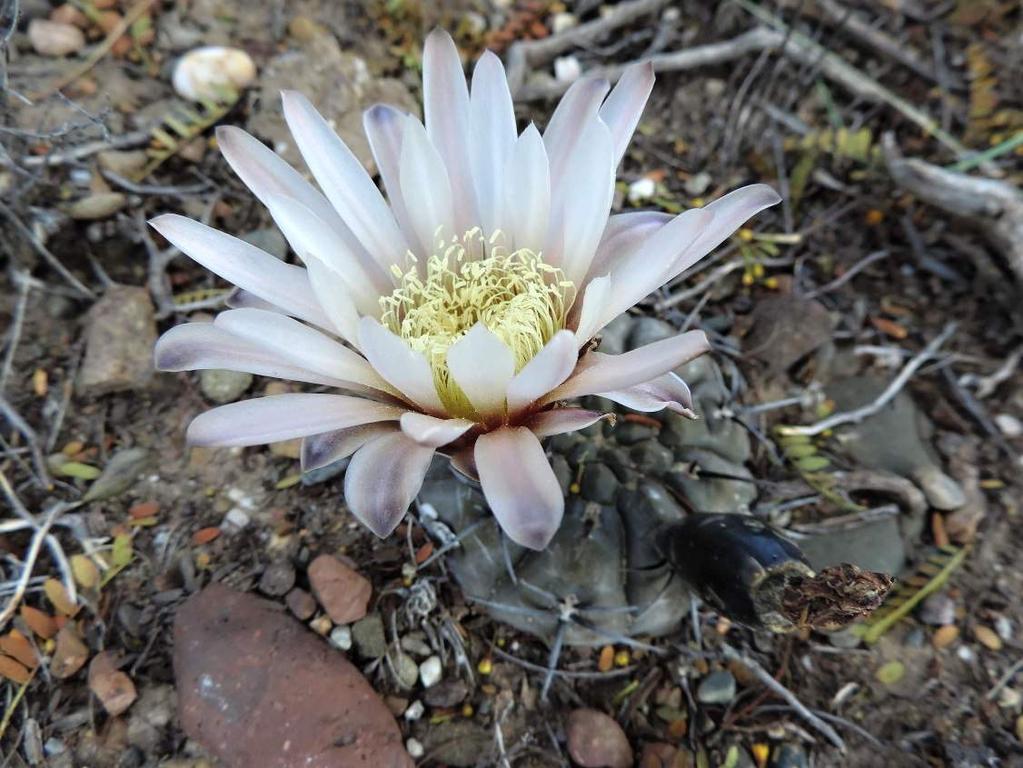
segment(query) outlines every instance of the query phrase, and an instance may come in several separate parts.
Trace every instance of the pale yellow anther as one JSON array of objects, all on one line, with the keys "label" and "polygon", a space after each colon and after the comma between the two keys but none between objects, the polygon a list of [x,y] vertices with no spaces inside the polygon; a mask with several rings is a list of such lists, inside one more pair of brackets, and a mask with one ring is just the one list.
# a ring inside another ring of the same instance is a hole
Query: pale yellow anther
[{"label": "pale yellow anther", "polygon": [[[400,284],[391,294],[381,298],[381,323],[406,340],[413,349],[423,353],[431,365],[438,394],[451,416],[476,418],[475,411],[451,376],[446,362],[447,350],[479,321],[505,343],[514,355],[517,371],[530,361],[564,325],[566,316],[575,298],[576,288],[558,268],[545,264],[540,254],[528,249],[520,249],[509,253],[497,242],[502,239],[497,232],[485,241],[480,228],[475,228],[453,243],[438,240],[437,252],[425,261],[425,276],[415,266],[404,272],[396,266],[390,269]],[[484,253],[482,258],[466,258],[468,253]]]}]

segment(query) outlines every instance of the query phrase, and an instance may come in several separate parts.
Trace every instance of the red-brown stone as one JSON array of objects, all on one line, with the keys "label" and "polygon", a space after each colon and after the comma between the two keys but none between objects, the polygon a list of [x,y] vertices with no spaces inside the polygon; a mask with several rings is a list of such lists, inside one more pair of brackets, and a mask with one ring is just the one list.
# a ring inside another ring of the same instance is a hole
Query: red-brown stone
[{"label": "red-brown stone", "polygon": [[307,571],[312,591],[332,621],[337,624],[347,624],[360,620],[366,616],[368,604],[372,593],[372,585],[365,577],[338,559],[328,554],[324,554],[315,558],[309,566]]},{"label": "red-brown stone", "polygon": [[393,716],[358,670],[339,653],[287,615],[276,604],[214,583],[187,601],[177,612],[174,629],[174,661],[181,723],[186,733],[230,768],[355,768],[412,768],[413,762],[402,746],[401,735]]}]

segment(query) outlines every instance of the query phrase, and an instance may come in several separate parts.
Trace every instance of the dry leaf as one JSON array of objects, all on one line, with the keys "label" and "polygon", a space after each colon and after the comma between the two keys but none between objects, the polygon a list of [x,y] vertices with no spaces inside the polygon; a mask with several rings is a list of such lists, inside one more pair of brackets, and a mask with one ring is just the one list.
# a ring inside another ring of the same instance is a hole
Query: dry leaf
[{"label": "dry leaf", "polygon": [[879,331],[892,338],[899,340],[905,339],[908,335],[907,329],[898,323],[883,317],[872,316],[869,319],[872,325]]},{"label": "dry leaf", "polygon": [[959,634],[959,628],[955,625],[951,624],[940,627],[935,633],[932,639],[932,642],[935,648],[940,649],[945,648],[952,644],[957,638]]},{"label": "dry leaf", "polygon": [[146,501],[132,506],[129,510],[129,516],[134,519],[147,518],[156,516],[159,510],[159,504],[155,501]]},{"label": "dry leaf", "polygon": [[984,646],[993,651],[997,651],[1001,649],[1003,645],[1001,638],[991,628],[981,625],[974,628],[973,633],[976,639]]},{"label": "dry leaf", "polygon": [[85,555],[79,554],[72,556],[70,562],[75,581],[84,589],[89,590],[95,589],[100,584],[100,574],[98,569],[92,559]]},{"label": "dry leaf", "polygon": [[200,546],[211,542],[221,534],[221,531],[219,527],[209,527],[198,530],[192,535],[192,544],[195,546]]},{"label": "dry leaf", "polygon": [[88,649],[70,624],[62,628],[57,634],[56,645],[50,667],[52,675],[60,679],[65,679],[74,675],[87,661],[89,653]]},{"label": "dry leaf", "polygon": [[44,584],[44,592],[51,603],[59,613],[69,617],[76,615],[80,607],[71,600],[65,588],[61,582],[52,578],[48,578]]},{"label": "dry leaf", "polygon": [[19,685],[27,683],[31,678],[31,674],[29,670],[12,658],[5,656],[0,656],[0,676],[8,679]]},{"label": "dry leaf", "polygon": [[90,690],[95,694],[109,714],[113,716],[120,715],[129,708],[136,698],[136,689],[132,680],[127,674],[117,668],[117,660],[112,652],[105,651],[98,654],[90,664],[88,674],[88,682]]},{"label": "dry leaf", "polygon": [[606,672],[612,669],[614,664],[614,648],[610,645],[605,645],[601,650],[599,655],[597,668],[601,672]]},{"label": "dry leaf", "polygon": [[15,659],[29,669],[34,669],[39,662],[36,652],[26,637],[16,630],[13,630],[9,633],[0,637],[0,651]]},{"label": "dry leaf", "polygon": [[27,605],[22,605],[20,609],[20,614],[26,625],[38,636],[44,639],[49,639],[56,635],[58,628],[54,618],[42,611]]}]

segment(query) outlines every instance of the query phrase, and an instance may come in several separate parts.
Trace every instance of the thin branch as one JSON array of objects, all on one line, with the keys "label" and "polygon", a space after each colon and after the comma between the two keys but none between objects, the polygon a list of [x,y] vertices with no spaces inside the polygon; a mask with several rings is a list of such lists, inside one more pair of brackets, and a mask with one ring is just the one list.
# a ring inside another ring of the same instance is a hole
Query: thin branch
[{"label": "thin branch", "polygon": [[899,373],[879,396],[873,402],[851,411],[836,413],[809,426],[782,426],[778,428],[781,433],[787,435],[803,435],[812,436],[844,424],[857,423],[879,412],[896,396],[921,366],[933,357],[939,348],[949,339],[956,329],[955,322],[946,325],[942,332],[929,343],[919,353],[909,360]]},{"label": "thin branch", "polygon": [[0,213],[9,220],[20,235],[26,239],[37,253],[83,298],[95,299],[95,294],[81,282],[59,261],[6,204],[0,201]]},{"label": "thin branch", "polygon": [[827,723],[804,706],[795,695],[780,683],[756,661],[750,657],[740,653],[726,644],[721,648],[726,659],[739,662],[748,668],[760,682],[788,703],[797,714],[801,717],[813,728],[823,735],[828,741],[842,752],[846,751],[845,743],[836,731]]},{"label": "thin branch", "polygon": [[48,535],[49,530],[63,512],[67,510],[68,506],[62,503],[58,503],[53,506],[40,526],[35,530],[16,585],[14,593],[0,614],[0,629],[4,628],[17,609],[28,587],[32,572],[42,546]]},{"label": "thin branch", "polygon": [[616,29],[630,23],[636,19],[655,12],[665,5],[668,0],[633,0],[617,4],[608,15],[566,30],[559,34],[541,40],[516,42],[509,49],[507,55],[507,69],[509,84],[514,95],[522,86],[529,70],[547,62],[570,48],[587,46],[608,35]]}]

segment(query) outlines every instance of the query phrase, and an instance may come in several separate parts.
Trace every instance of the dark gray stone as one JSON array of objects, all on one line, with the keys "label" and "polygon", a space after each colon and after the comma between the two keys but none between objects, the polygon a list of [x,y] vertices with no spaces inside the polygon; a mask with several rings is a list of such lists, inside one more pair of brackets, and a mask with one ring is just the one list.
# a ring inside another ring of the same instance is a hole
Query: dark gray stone
[{"label": "dark gray stone", "polygon": [[385,634],[382,618],[377,614],[370,614],[351,625],[352,639],[357,651],[362,657],[374,659],[382,657],[387,653],[388,646]]},{"label": "dark gray stone", "polygon": [[711,705],[723,705],[728,703],[734,698],[736,691],[736,681],[732,673],[726,670],[718,670],[711,673],[702,679],[697,689],[697,698],[701,703]]},{"label": "dark gray stone", "polygon": [[593,462],[585,465],[580,486],[581,495],[586,500],[603,504],[613,504],[618,493],[619,482],[613,471],[603,463]]}]

